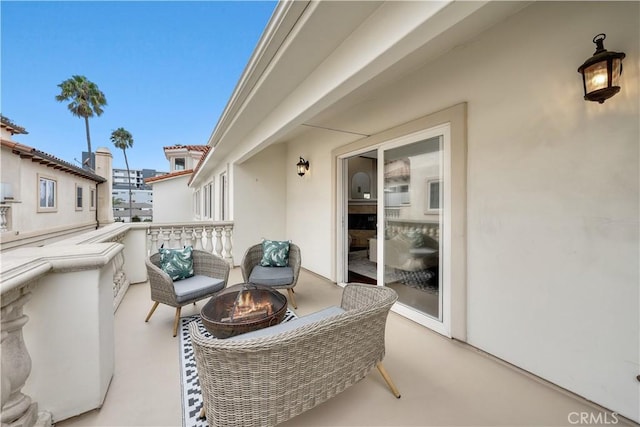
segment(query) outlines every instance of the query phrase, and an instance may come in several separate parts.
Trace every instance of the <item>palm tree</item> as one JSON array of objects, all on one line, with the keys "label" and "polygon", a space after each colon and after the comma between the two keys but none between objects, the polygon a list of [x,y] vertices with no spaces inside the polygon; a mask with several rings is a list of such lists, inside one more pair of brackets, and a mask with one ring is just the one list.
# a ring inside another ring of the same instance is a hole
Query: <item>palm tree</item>
[{"label": "palm tree", "polygon": [[132,209],[132,199],[131,180],[129,166],[126,151],[127,148],[132,148],[134,142],[131,133],[122,127],[120,127],[112,132],[110,140],[114,143],[115,147],[123,150],[127,170],[127,174],[129,186],[129,201],[130,221],[131,223]]},{"label": "palm tree", "polygon": [[71,101],[68,105],[70,112],[75,116],[84,118],[85,122],[88,152],[88,165],[93,170],[94,168],[89,127],[89,117],[98,116],[102,115],[103,111],[102,107],[107,105],[106,96],[101,92],[96,84],[90,81],[85,76],[75,75],[58,85],[61,89],[61,93],[55,97],[58,102]]}]

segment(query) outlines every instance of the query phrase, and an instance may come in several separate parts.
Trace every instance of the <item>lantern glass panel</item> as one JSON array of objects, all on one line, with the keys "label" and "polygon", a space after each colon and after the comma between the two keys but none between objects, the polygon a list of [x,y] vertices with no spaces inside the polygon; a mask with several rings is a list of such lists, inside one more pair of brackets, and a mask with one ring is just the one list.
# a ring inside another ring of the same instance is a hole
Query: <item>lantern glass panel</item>
[{"label": "lantern glass panel", "polygon": [[619,82],[622,68],[621,61],[622,63],[622,59],[618,58],[614,58],[616,59],[613,59],[612,70],[612,86],[620,86]]},{"label": "lantern glass panel", "polygon": [[608,87],[607,62],[606,60],[594,64],[586,68],[584,71],[586,87],[586,92],[589,93],[593,92],[597,90],[603,89]]}]

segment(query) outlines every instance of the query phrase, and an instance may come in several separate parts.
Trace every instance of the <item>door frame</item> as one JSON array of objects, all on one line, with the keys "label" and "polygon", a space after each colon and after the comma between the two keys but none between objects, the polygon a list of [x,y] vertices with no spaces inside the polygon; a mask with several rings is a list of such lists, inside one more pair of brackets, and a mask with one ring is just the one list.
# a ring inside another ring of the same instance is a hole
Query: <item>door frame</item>
[{"label": "door frame", "polygon": [[[344,215],[346,208],[343,188],[345,183],[343,159],[357,154],[375,149],[387,142],[449,123],[451,144],[450,161],[450,171],[451,177],[449,181],[451,198],[449,205],[451,214],[449,231],[450,239],[450,252],[448,269],[450,276],[449,308],[450,320],[448,336],[466,342],[467,338],[467,262],[466,257],[467,237],[466,233],[467,213],[466,207],[467,195],[467,103],[462,103],[422,117],[334,149],[331,154],[333,159],[332,166],[335,179],[334,196],[335,209],[334,226],[335,258],[334,262],[336,282],[344,287],[346,268],[345,230]],[[401,308],[399,304],[395,304],[392,310],[414,321],[412,310]]]},{"label": "door frame", "polygon": [[[408,305],[400,303],[394,304],[394,311],[447,337],[451,337],[451,256],[451,184],[451,123],[445,123],[439,125],[390,140],[378,146],[378,194],[384,194],[384,171],[385,151],[432,138],[442,136],[441,146],[442,154],[442,186],[443,204],[440,218],[439,259],[439,320]],[[377,279],[378,284],[384,284],[385,249],[384,228],[378,226],[377,245],[378,260]],[[377,211],[377,217],[384,221],[385,208],[384,203],[384,198],[378,198]]]}]

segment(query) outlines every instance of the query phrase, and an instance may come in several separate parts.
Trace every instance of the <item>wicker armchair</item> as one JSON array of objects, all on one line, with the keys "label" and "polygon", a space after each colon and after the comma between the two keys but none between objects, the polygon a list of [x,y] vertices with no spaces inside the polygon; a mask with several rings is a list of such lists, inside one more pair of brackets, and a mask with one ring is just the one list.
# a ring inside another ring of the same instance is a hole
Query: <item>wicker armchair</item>
[{"label": "wicker armchair", "polygon": [[279,271],[284,271],[285,267],[262,267],[260,273],[268,273],[257,275],[254,271],[255,267],[259,266],[261,260],[263,256],[262,244],[257,244],[250,247],[246,252],[241,263],[241,269],[244,282],[284,289],[286,288],[288,292],[289,300],[294,308],[298,308],[294,296],[294,288],[297,282],[301,265],[301,255],[300,248],[296,245],[290,242],[289,247],[289,259],[288,266],[294,275],[287,274],[279,275]]},{"label": "wicker armchair", "polygon": [[[390,288],[355,283],[345,286],[341,306],[343,312],[311,323],[301,322],[302,326],[254,338],[240,339],[242,335],[226,340],[206,337],[194,322],[189,325],[207,420],[210,427],[219,426],[265,427],[279,424],[316,406],[334,396],[365,377],[376,366],[396,397],[400,395],[381,363],[385,353],[385,328],[388,311],[397,299],[397,294]],[[305,317],[288,321],[286,325],[301,321]]]},{"label": "wicker armchair", "polygon": [[145,320],[147,323],[158,305],[162,303],[176,308],[173,331],[173,336],[176,337],[181,311],[181,307],[209,297],[224,289],[227,283],[230,267],[226,261],[209,252],[194,249],[192,253],[193,261],[194,276],[175,282],[160,267],[160,253],[155,254],[146,259],[146,265],[150,287],[151,298],[154,303]]}]

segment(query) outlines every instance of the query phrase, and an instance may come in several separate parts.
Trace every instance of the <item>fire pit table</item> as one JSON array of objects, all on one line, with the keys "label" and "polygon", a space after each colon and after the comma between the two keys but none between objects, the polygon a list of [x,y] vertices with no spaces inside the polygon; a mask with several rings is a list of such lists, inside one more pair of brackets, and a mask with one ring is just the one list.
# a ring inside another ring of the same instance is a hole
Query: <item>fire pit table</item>
[{"label": "fire pit table", "polygon": [[204,305],[201,311],[202,323],[211,334],[217,338],[227,338],[251,331],[279,324],[285,316],[287,307],[287,300],[285,296],[270,288],[249,283],[241,283],[229,287],[213,297]]}]

